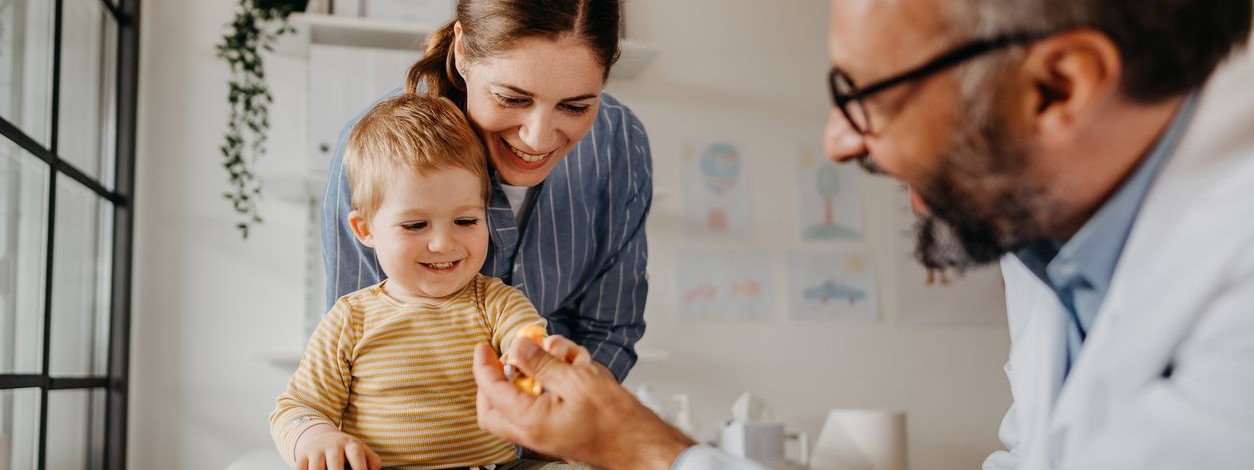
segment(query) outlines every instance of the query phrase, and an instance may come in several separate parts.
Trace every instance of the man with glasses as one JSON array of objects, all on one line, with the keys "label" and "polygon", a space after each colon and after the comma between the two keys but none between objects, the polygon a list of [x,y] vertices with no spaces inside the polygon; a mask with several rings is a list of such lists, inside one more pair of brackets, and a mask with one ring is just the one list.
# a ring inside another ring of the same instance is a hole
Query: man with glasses
[{"label": "man with glasses", "polygon": [[[920,222],[916,253],[923,264],[932,269],[963,269],[1000,260],[1005,278],[1012,348],[1007,368],[1015,403],[1002,423],[1001,438],[1006,447],[985,460],[985,469],[1247,469],[1254,465],[1254,59],[1244,56],[1220,65],[1247,41],[1251,25],[1251,0],[951,0],[834,0],[829,45],[832,68],[827,78],[834,103],[823,139],[829,156],[905,182]],[[480,426],[533,449],[611,469],[756,469],[694,442],[656,418],[604,373],[569,363],[581,354],[571,345],[557,345],[558,358],[518,341],[510,354],[549,390],[537,399],[520,394],[506,383],[489,348],[476,351]]]}]

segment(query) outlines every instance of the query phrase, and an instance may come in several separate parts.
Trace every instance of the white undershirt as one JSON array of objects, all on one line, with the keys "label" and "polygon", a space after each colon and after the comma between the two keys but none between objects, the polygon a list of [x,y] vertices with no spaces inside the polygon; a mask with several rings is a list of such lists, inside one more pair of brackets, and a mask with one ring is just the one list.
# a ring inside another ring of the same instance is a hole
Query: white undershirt
[{"label": "white undershirt", "polygon": [[512,211],[515,217],[516,225],[521,226],[523,221],[522,212],[526,205],[528,193],[533,187],[521,186],[515,186],[502,183],[501,186],[509,202]]}]

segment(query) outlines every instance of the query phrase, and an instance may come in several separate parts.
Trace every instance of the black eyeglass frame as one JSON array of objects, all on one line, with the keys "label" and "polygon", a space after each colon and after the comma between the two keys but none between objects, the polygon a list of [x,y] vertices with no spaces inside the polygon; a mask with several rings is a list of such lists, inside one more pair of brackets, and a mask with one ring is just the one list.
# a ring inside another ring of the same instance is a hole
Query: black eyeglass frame
[{"label": "black eyeglass frame", "polygon": [[[866,135],[871,132],[870,116],[863,105],[858,107],[866,126],[859,126],[851,113],[848,104],[855,102],[860,102],[875,94],[904,83],[924,78],[985,54],[1012,46],[1035,42],[1050,34],[1018,32],[967,42],[950,50],[919,66],[896,75],[873,83],[860,89],[847,74],[837,67],[832,67],[828,75],[828,83],[833,102],[849,123],[851,127],[861,135]],[[837,87],[838,80],[843,80],[853,93],[841,93]]]}]

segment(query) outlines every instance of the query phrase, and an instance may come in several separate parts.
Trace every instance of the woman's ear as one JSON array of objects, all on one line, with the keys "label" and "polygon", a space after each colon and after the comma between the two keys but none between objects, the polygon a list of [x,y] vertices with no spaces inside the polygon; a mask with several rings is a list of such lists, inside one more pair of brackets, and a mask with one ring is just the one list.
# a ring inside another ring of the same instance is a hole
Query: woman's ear
[{"label": "woman's ear", "polygon": [[465,67],[463,47],[462,45],[463,29],[459,21],[454,23],[453,28],[453,37],[452,46],[455,64],[458,72],[464,80],[466,71]]},{"label": "woman's ear", "polygon": [[360,243],[368,247],[373,248],[373,239],[368,220],[358,210],[352,210],[348,216],[348,222],[354,234]]}]

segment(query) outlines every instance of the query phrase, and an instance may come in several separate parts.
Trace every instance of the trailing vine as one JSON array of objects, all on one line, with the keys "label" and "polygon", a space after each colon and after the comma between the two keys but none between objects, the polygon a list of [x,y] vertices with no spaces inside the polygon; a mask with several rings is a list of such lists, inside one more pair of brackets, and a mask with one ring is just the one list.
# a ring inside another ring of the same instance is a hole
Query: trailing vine
[{"label": "trailing vine", "polygon": [[241,0],[227,33],[216,47],[216,55],[227,62],[231,72],[228,94],[229,114],[224,142],[219,148],[223,158],[222,164],[229,174],[230,189],[222,194],[240,218],[236,226],[244,240],[248,238],[250,227],[263,222],[257,206],[262,190],[255,169],[257,159],[264,154],[269,126],[269,106],[273,100],[265,79],[265,71],[261,53],[273,51],[274,44],[280,36],[295,31],[288,21],[289,14],[303,9],[307,1],[287,0]]}]

